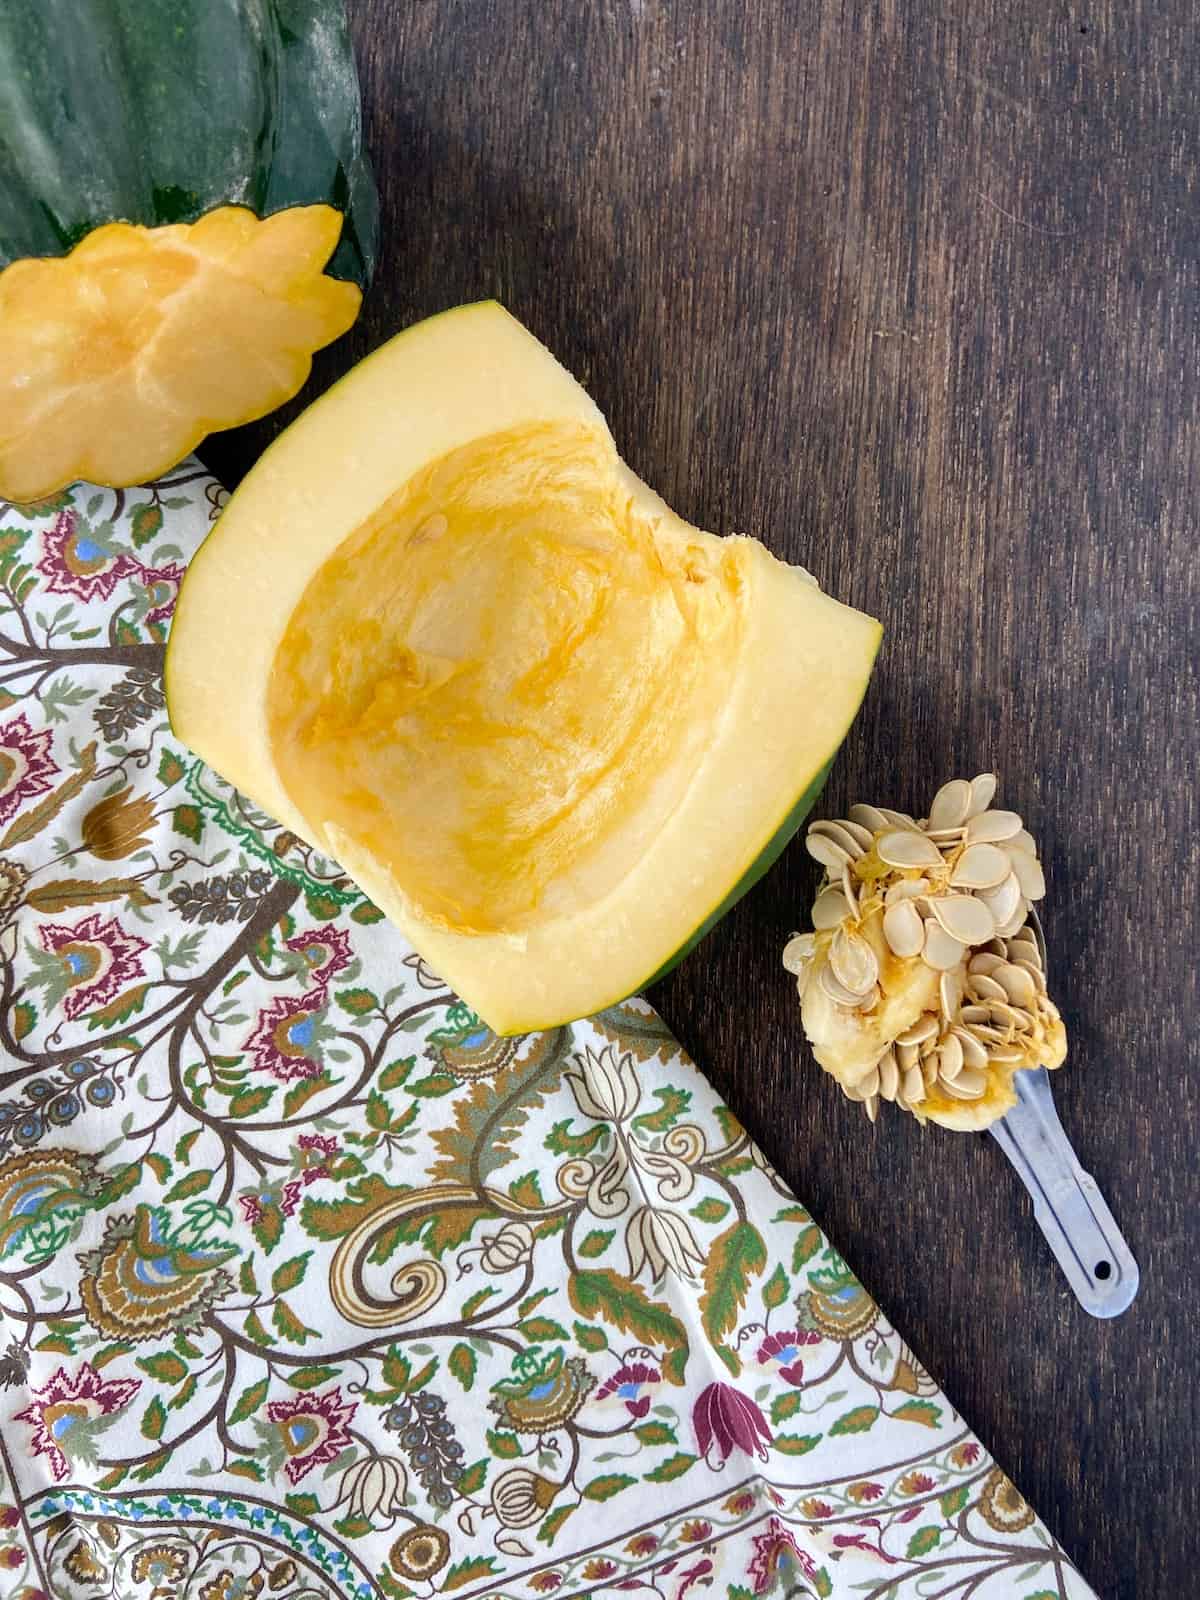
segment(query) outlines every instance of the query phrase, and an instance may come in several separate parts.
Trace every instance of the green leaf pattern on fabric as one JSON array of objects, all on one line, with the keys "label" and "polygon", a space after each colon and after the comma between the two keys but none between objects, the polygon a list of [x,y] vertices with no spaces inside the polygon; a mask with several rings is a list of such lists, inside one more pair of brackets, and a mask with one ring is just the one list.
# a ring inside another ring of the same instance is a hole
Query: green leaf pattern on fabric
[{"label": "green leaf pattern on fabric", "polygon": [[340,870],[194,759],[168,729],[161,686],[162,640],[184,566],[226,497],[193,461],[160,483],[122,493],[79,486],[38,507],[0,507],[0,1559],[18,1586],[59,1599],[395,1600],[603,1593],[620,1584],[679,1600],[685,1593],[921,1596],[940,1562],[981,1600],[1034,1588],[1076,1600],[1090,1592],[850,1271],[647,1005],[634,999],[573,1027],[500,1040],[429,969]]}]

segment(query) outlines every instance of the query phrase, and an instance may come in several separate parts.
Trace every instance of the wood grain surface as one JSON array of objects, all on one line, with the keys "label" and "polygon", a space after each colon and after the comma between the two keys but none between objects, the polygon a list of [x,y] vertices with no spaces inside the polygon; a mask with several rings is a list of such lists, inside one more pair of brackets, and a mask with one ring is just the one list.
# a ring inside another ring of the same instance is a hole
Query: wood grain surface
[{"label": "wood grain surface", "polygon": [[[305,398],[398,328],[459,301],[497,295],[589,385],[633,468],[699,525],[754,534],[887,626],[878,676],[821,804],[832,815],[856,797],[921,810],[942,778],[992,767],[1042,843],[1051,884],[1044,922],[1074,1050],[1055,1087],[1064,1125],[1105,1191],[1143,1267],[1140,1299],[1114,1324],[1090,1320],[1065,1289],[1016,1180],[990,1139],[937,1132],[892,1112],[874,1132],[810,1060],[778,951],[810,899],[816,872],[800,844],[652,998],[1104,1597],[1186,1596],[1200,1587],[1196,1340],[1197,1007],[1200,520],[1200,46],[1187,0],[1111,3],[740,0],[350,0],[385,221],[380,273],[357,330],[321,358]],[[206,458],[232,484],[282,423],[280,418],[209,442]]]}]

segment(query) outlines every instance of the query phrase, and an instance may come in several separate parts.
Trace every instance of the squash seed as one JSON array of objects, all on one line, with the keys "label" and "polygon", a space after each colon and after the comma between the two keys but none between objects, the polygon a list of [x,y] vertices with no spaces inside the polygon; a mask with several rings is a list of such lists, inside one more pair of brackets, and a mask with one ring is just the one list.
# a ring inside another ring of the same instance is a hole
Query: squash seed
[{"label": "squash seed", "polygon": [[890,866],[903,869],[941,866],[943,862],[941,854],[933,844],[922,834],[897,829],[884,834],[877,842],[876,849],[881,860]]},{"label": "squash seed", "polygon": [[895,1101],[900,1085],[900,1072],[894,1052],[889,1049],[880,1059],[878,1065],[878,1076],[879,1092],[884,1100]]},{"label": "squash seed", "polygon": [[851,860],[850,854],[841,846],[823,834],[814,833],[810,830],[806,837],[806,847],[810,855],[819,863],[834,872],[840,874],[842,870]]},{"label": "squash seed", "polygon": [[969,1030],[987,1047],[1006,1045],[1010,1040],[1010,1030],[995,1027],[988,1023],[973,1023]]},{"label": "squash seed", "polygon": [[813,905],[811,915],[814,928],[820,931],[827,931],[840,926],[853,912],[848,904],[842,887],[828,887],[819,894]]},{"label": "squash seed", "polygon": [[979,893],[978,898],[991,914],[997,928],[1007,924],[1009,920],[1021,907],[1022,897],[1019,881],[1013,872],[998,887]]},{"label": "squash seed", "polygon": [[782,962],[786,970],[794,974],[799,972],[803,966],[809,962],[815,953],[815,935],[811,933],[797,933],[791,935],[782,953]]},{"label": "squash seed", "polygon": [[995,922],[988,906],[980,899],[966,895],[931,898],[930,904],[933,914],[946,932],[964,946],[980,945],[992,937],[995,930]]},{"label": "squash seed", "polygon": [[997,776],[990,772],[977,775],[970,781],[971,798],[968,814],[968,821],[986,811],[995,795],[998,782]]},{"label": "squash seed", "polygon": [[865,992],[853,991],[847,988],[837,979],[831,964],[827,963],[820,968],[819,981],[827,996],[836,1003],[851,1010],[862,1009],[869,1009],[879,995],[877,990],[869,989]]},{"label": "squash seed", "polygon": [[895,1051],[899,1066],[903,1071],[907,1072],[917,1065],[920,1059],[918,1047],[912,1044],[896,1044]]},{"label": "squash seed", "polygon": [[1018,832],[1005,842],[1008,849],[1022,851],[1036,856],[1037,852],[1036,842],[1031,834],[1022,827]]},{"label": "squash seed", "polygon": [[874,837],[873,831],[853,820],[842,819],[840,823],[841,828],[855,838],[865,854],[873,847]]},{"label": "squash seed", "polygon": [[851,859],[856,859],[865,853],[863,846],[839,821],[819,821],[810,825],[808,832],[810,837],[814,835],[825,836],[841,847]]},{"label": "squash seed", "polygon": [[966,825],[965,838],[968,845],[976,843],[1003,843],[1012,839],[1022,831],[1023,823],[1019,815],[1011,811],[995,810],[973,816]]},{"label": "squash seed", "polygon": [[865,1101],[864,1106],[867,1115],[870,1122],[874,1124],[877,1118],[880,1104],[877,1093]]},{"label": "squash seed", "polygon": [[904,1101],[910,1104],[920,1104],[926,1097],[926,1090],[924,1076],[920,1067],[913,1067],[904,1074],[902,1091]]},{"label": "squash seed", "polygon": [[931,918],[925,921],[925,938],[922,957],[926,964],[938,971],[948,971],[958,966],[965,956],[967,947],[940,925],[938,921]]},{"label": "squash seed", "polygon": [[859,825],[870,831],[873,835],[888,829],[889,825],[888,820],[879,809],[873,806],[864,804],[857,804],[850,807],[849,818]]},{"label": "squash seed", "polygon": [[996,967],[1004,964],[1003,958],[987,951],[982,951],[972,956],[968,963],[967,970],[969,975],[992,975]]},{"label": "squash seed", "polygon": [[1005,940],[1013,935],[1018,930],[1027,914],[1028,904],[1022,899],[1012,917],[1006,922],[997,927],[997,933],[998,937]]},{"label": "squash seed", "polygon": [[909,814],[884,807],[879,808],[891,827],[921,833],[920,825]]},{"label": "squash seed", "polygon": [[[1047,992],[1046,979],[1041,969],[1018,954],[1014,956],[1013,965],[1028,974],[1038,995],[1045,996]],[[1018,952],[1022,947],[1018,944],[1017,948]]]},{"label": "squash seed", "polygon": [[936,1038],[938,1029],[936,1020],[931,1013],[925,1013],[910,1027],[897,1035],[896,1044],[906,1046],[918,1046],[924,1043],[927,1039]]},{"label": "squash seed", "polygon": [[924,923],[910,900],[900,900],[886,907],[883,919],[883,931],[885,939],[893,954],[902,959],[918,956],[921,952],[925,941]]},{"label": "squash seed", "polygon": [[972,1025],[980,1023],[987,1024],[990,1020],[990,1011],[986,1005],[974,1003],[964,1006],[959,1014],[963,1023]]},{"label": "squash seed", "polygon": [[957,1015],[961,1007],[963,996],[962,984],[957,971],[942,972],[939,982],[939,997],[941,1014],[951,1022]]},{"label": "squash seed", "polygon": [[1021,1063],[1025,1058],[1025,1051],[1011,1044],[993,1046],[989,1051],[989,1061],[994,1064],[1001,1065],[1011,1065]]},{"label": "squash seed", "polygon": [[1029,1011],[1036,1005],[1037,988],[1028,972],[1013,964],[1001,964],[994,973],[994,980],[1003,987],[1009,1000],[1015,1006]]},{"label": "squash seed", "polygon": [[996,1025],[1019,1031],[1030,1031],[1033,1026],[1033,1018],[1026,1012],[1005,1002],[993,1002],[989,1005],[993,1020]]},{"label": "squash seed", "polygon": [[965,1068],[953,1081],[940,1080],[940,1087],[953,1098],[964,1100],[973,1100],[981,1098],[987,1093],[988,1081],[986,1072],[973,1068]]},{"label": "squash seed", "polygon": [[931,804],[927,826],[929,830],[956,829],[962,826],[969,814],[972,797],[971,783],[956,778],[944,784],[937,792]]},{"label": "squash seed", "polygon": [[952,1034],[959,1041],[965,1066],[972,1068],[986,1069],[988,1058],[987,1052],[983,1045],[969,1029],[956,1026],[952,1030]]},{"label": "squash seed", "polygon": [[1014,868],[1004,851],[989,843],[976,843],[968,846],[958,859],[951,873],[950,882],[952,886],[970,890],[985,890],[999,886]]},{"label": "squash seed", "polygon": [[849,912],[856,920],[862,911],[859,899],[856,894],[850,865],[848,863],[842,870],[842,885],[843,893],[847,902]]},{"label": "squash seed", "polygon": [[1018,881],[1021,892],[1025,899],[1031,901],[1043,898],[1046,892],[1046,884],[1043,870],[1037,858],[1021,851],[1014,851],[1010,858],[1012,871]]},{"label": "squash seed", "polygon": [[1002,1002],[1007,1000],[1007,990],[993,977],[984,973],[970,975],[967,987],[972,1000],[992,1000]]},{"label": "squash seed", "polygon": [[879,975],[878,961],[870,945],[857,934],[848,933],[844,927],[835,934],[829,953],[829,963],[837,979],[847,990],[856,995],[865,994],[876,985]]},{"label": "squash seed", "polygon": [[955,1034],[951,1033],[942,1042],[938,1057],[938,1070],[939,1080],[943,1082],[952,1081],[960,1075],[964,1068],[964,1053],[962,1043]]}]

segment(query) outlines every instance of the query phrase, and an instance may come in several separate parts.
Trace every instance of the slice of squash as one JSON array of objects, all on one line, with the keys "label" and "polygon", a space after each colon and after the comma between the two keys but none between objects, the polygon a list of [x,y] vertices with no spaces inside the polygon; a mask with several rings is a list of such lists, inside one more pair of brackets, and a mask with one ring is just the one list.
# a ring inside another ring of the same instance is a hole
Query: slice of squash
[{"label": "slice of squash", "polygon": [[601,415],[577,382],[497,304],[467,306],[407,330],[358,367],[279,437],[240,487],[185,578],[169,644],[166,693],[178,736],[288,827],[334,857],[492,1027],[508,1034],[573,1019],[627,996],[673,962],[768,865],[807,812],[863,695],[880,638],[878,623],[824,596],[809,577],[747,538],[718,538],[685,524],[623,466]]},{"label": "slice of squash", "polygon": [[342,0],[0,0],[0,499],[42,499],[78,477],[117,487],[140,483],[164,473],[208,432],[259,417],[291,397],[308,377],[313,352],[348,330],[373,271],[378,201],[362,142],[360,89]]},{"label": "slice of squash", "polygon": [[323,274],[342,230],[342,215],[328,205],[290,208],[262,220],[246,207],[220,207],[196,222],[151,228],[114,221],[93,231],[64,258],[25,258],[0,271],[0,496],[20,502],[38,500],[77,478],[118,487],[163,475],[209,433],[261,417],[294,395],[308,378],[313,352],[345,333],[357,316],[362,296],[358,286]]}]

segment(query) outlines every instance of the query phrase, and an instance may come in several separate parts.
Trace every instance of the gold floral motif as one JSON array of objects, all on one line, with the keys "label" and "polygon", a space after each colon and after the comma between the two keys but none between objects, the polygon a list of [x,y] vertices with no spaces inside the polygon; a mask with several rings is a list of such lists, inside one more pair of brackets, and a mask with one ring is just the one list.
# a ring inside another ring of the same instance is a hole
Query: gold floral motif
[{"label": "gold floral motif", "polygon": [[131,798],[131,786],[127,785],[91,807],[84,817],[81,830],[84,848],[97,859],[114,861],[130,855],[148,843],[155,813],[154,802],[145,796]]}]

